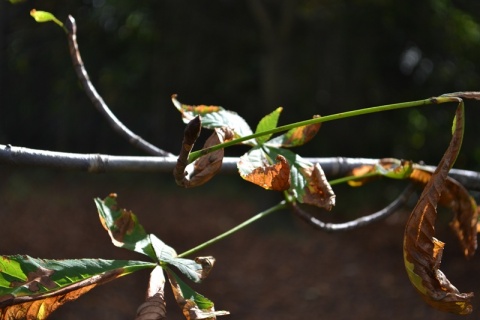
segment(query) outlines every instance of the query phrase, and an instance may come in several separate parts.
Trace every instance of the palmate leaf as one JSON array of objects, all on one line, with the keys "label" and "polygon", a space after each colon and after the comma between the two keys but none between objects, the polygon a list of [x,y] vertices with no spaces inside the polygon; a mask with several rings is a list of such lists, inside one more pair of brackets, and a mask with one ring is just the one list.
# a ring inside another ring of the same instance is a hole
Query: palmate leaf
[{"label": "palmate leaf", "polygon": [[410,280],[425,301],[432,306],[443,311],[459,314],[470,314],[473,309],[471,303],[474,293],[460,293],[439,269],[441,261],[444,243],[436,239],[434,225],[437,215],[437,207],[446,183],[447,176],[457,157],[462,143],[464,126],[463,102],[460,102],[456,112],[453,136],[448,147],[437,168],[426,185],[420,197],[407,222],[404,237],[404,246],[403,250],[405,267]]},{"label": "palmate leaf", "polygon": [[149,262],[93,259],[51,260],[37,259],[22,255],[0,256],[0,319],[45,319],[62,304],[76,299],[96,286],[142,269],[153,268],[157,265]]},{"label": "palmate leaf", "polygon": [[116,200],[117,194],[111,194],[103,200],[97,199],[95,201],[102,224],[108,232],[113,242],[116,246],[138,252],[147,255],[153,260],[163,265],[167,264],[175,267],[190,279],[195,282],[201,282],[205,276],[204,265],[193,260],[182,258],[178,258],[176,251],[152,234],[147,234],[135,215],[132,212],[125,209],[120,209]]}]

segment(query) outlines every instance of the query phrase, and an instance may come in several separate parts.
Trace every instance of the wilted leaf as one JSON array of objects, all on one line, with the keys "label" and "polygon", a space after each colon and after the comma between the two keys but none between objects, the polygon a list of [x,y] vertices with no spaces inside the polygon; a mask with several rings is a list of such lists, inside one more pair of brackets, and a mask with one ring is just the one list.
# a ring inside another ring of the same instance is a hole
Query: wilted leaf
[{"label": "wilted leaf", "polygon": [[[176,95],[172,95],[172,101],[175,107],[181,112],[183,121],[187,123],[192,120],[196,116],[202,116],[202,127],[209,129],[212,129],[225,127],[230,129],[234,132],[235,138],[251,135],[253,132],[244,119],[234,112],[226,110],[224,108],[216,106],[204,106],[206,105],[194,106],[186,105],[181,103],[176,99]],[[255,146],[255,140],[249,140],[241,143]]]},{"label": "wilted leaf", "polygon": [[182,281],[175,273],[168,269],[166,269],[173,292],[178,305],[179,305],[184,315],[187,320],[202,319],[216,319],[216,316],[228,315],[230,313],[226,311],[215,311],[213,302],[207,298],[195,291]]},{"label": "wilted leaf", "polygon": [[300,200],[304,203],[316,206],[330,211],[335,204],[335,195],[331,187],[326,178],[321,166],[318,163],[309,167],[301,169],[301,174],[306,178],[307,182],[305,189],[304,187],[305,192]]},{"label": "wilted leaf", "polygon": [[[257,133],[267,131],[276,128],[280,114],[284,108],[280,107],[276,109],[276,110],[262,118],[258,124],[255,133]],[[264,135],[256,138],[256,141],[260,144],[261,144],[267,141],[271,136],[271,134],[267,135]]]},{"label": "wilted leaf", "polygon": [[290,167],[286,159],[281,155],[276,156],[276,164],[269,164],[262,150],[257,148],[250,151],[248,153],[241,157],[237,165],[242,178],[248,181],[260,186],[265,189],[269,190],[282,191],[290,189]]},{"label": "wilted leaf", "polygon": [[155,320],[166,319],[166,305],[164,297],[164,292],[165,278],[163,268],[158,265],[151,273],[145,302],[141,304],[137,310],[137,315],[135,320]]},{"label": "wilted leaf", "polygon": [[[321,126],[321,122],[317,124],[314,124],[295,128],[288,131],[286,133],[272,139],[265,144],[271,147],[282,147],[287,148],[299,146],[303,145],[313,139],[318,132]],[[317,115],[313,118],[318,118],[321,117]]]},{"label": "wilted leaf", "polygon": [[153,268],[155,264],[146,262],[92,259],[58,260],[49,260],[37,259],[26,256],[14,255],[16,256],[0,256],[0,319],[45,319],[62,304],[76,299],[96,286],[145,268]]},{"label": "wilted leaf", "polygon": [[[209,153],[201,157],[192,163],[186,166],[182,181],[177,180],[177,184],[187,188],[200,186],[207,182],[217,174],[221,168],[224,155],[224,149],[220,149]],[[228,128],[216,128],[212,134],[205,143],[204,149],[229,141],[233,139],[233,132]]]},{"label": "wilted leaf", "polygon": [[[464,187],[457,181],[450,177],[447,177],[445,184],[445,189],[441,194],[439,201],[440,205],[452,210],[454,214],[453,220],[450,224],[462,247],[464,254],[467,258],[473,257],[477,247],[477,230],[478,214],[477,205],[475,201]],[[427,184],[430,179],[431,179],[432,173],[424,170],[415,169],[410,177],[412,181],[422,184]]]},{"label": "wilted leaf", "polygon": [[149,237],[133,212],[118,207],[116,199],[118,195],[114,194],[111,194],[103,200],[97,198],[95,200],[101,223],[108,232],[115,246],[138,252],[146,255],[155,260],[156,256],[154,251],[151,245]]},{"label": "wilted leaf", "polygon": [[474,293],[460,293],[448,280],[443,273],[439,270],[444,244],[434,237],[435,233],[434,225],[437,214],[436,208],[445,187],[445,182],[449,171],[455,161],[461,146],[463,135],[463,102],[460,102],[456,112],[456,121],[454,134],[447,150],[431,178],[428,182],[409,218],[406,226],[404,238],[404,262],[410,280],[425,301],[432,306],[443,311],[459,314],[468,314],[472,312],[471,300]]}]

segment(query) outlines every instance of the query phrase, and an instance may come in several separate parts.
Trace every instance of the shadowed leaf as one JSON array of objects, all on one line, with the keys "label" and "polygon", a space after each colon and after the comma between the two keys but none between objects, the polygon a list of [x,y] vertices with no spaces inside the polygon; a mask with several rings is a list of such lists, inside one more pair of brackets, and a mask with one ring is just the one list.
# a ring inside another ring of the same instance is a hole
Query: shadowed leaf
[{"label": "shadowed leaf", "polygon": [[[188,188],[191,187],[196,187],[202,185],[207,182],[217,174],[221,168],[224,155],[224,148],[207,154],[201,157],[192,163],[186,166],[181,180],[176,181],[180,186]],[[230,129],[225,127],[226,128],[216,128],[212,134],[205,143],[203,149],[205,149],[233,139],[233,133]]]},{"label": "shadowed leaf", "polygon": [[150,240],[142,225],[138,221],[137,216],[128,210],[119,208],[116,201],[117,195],[115,194],[111,194],[103,200],[97,198],[95,201],[101,222],[104,227],[108,232],[114,245],[123,248],[147,255],[154,260],[157,258],[151,245]]},{"label": "shadowed leaf", "polygon": [[432,306],[443,311],[459,314],[468,314],[472,312],[471,300],[474,293],[460,293],[439,269],[443,250],[444,244],[434,237],[435,233],[434,225],[437,214],[436,209],[442,192],[445,188],[445,183],[448,173],[456,159],[461,146],[463,135],[463,102],[460,102],[456,112],[453,136],[448,148],[431,178],[426,185],[420,197],[407,222],[404,238],[404,263],[410,280],[425,301]]},{"label": "shadowed leaf", "polygon": [[290,189],[290,167],[286,159],[281,154],[276,157],[277,162],[274,164],[270,164],[265,156],[264,152],[260,149],[254,149],[249,152],[240,158],[238,165],[239,172],[242,178],[248,181],[260,186],[265,189],[269,190],[282,191]]},{"label": "shadowed leaf", "polygon": [[[271,147],[282,147],[287,148],[299,146],[303,145],[313,139],[318,132],[321,126],[321,122],[317,124],[303,126],[292,129],[281,135],[272,139],[265,144]],[[318,118],[321,117],[317,115],[313,118]]]},{"label": "shadowed leaf", "polygon": [[37,259],[26,256],[14,255],[16,256],[0,256],[0,319],[45,319],[55,310],[63,304],[76,299],[96,286],[145,268],[153,268],[156,264],[138,261],[127,261],[92,259],[52,260]]},{"label": "shadowed leaf", "polygon": [[215,311],[213,302],[195,291],[180,279],[172,270],[166,269],[173,292],[177,303],[181,309],[184,315],[187,320],[202,319],[216,319],[216,316],[228,315],[230,313],[226,311]]}]

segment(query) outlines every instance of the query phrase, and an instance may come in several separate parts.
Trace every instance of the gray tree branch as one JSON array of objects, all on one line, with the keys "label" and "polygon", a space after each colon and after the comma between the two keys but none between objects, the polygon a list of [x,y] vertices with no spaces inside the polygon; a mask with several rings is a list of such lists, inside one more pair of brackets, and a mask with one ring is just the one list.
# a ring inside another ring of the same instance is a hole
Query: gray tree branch
[{"label": "gray tree branch", "polygon": [[[86,154],[68,153],[33,149],[0,144],[0,164],[18,166],[39,167],[59,169],[81,171],[93,173],[114,172],[149,172],[168,173],[172,172],[177,163],[176,157],[170,156],[166,157],[162,156],[117,156],[101,154]],[[373,165],[378,163],[379,159],[362,158],[328,157],[326,158],[305,158],[311,162],[320,164],[328,178],[341,177],[349,174],[353,169],[362,165]],[[450,170],[450,176],[458,181],[469,190],[476,191],[480,191],[480,173],[473,171],[457,169]],[[222,170],[225,173],[236,173],[239,158],[231,157],[225,157],[223,161]],[[431,171],[435,170],[435,166],[424,165],[420,168]]]}]

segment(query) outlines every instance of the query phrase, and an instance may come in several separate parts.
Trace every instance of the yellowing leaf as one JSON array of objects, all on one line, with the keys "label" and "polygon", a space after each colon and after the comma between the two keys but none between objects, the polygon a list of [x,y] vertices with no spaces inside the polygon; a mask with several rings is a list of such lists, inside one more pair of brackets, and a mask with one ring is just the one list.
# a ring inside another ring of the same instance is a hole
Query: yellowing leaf
[{"label": "yellowing leaf", "polygon": [[42,23],[43,22],[47,22],[51,21],[55,23],[63,28],[64,27],[63,23],[58,20],[54,15],[49,12],[43,11],[37,11],[36,9],[32,9],[30,12],[30,15],[34,18],[36,22]]},{"label": "yellowing leaf", "polygon": [[[269,146],[274,147],[278,147],[289,148],[303,145],[313,139],[318,132],[321,126],[321,122],[317,124],[314,124],[295,128],[288,131],[286,133],[272,139],[266,143]],[[318,118],[321,117],[317,115],[312,118]]]}]

